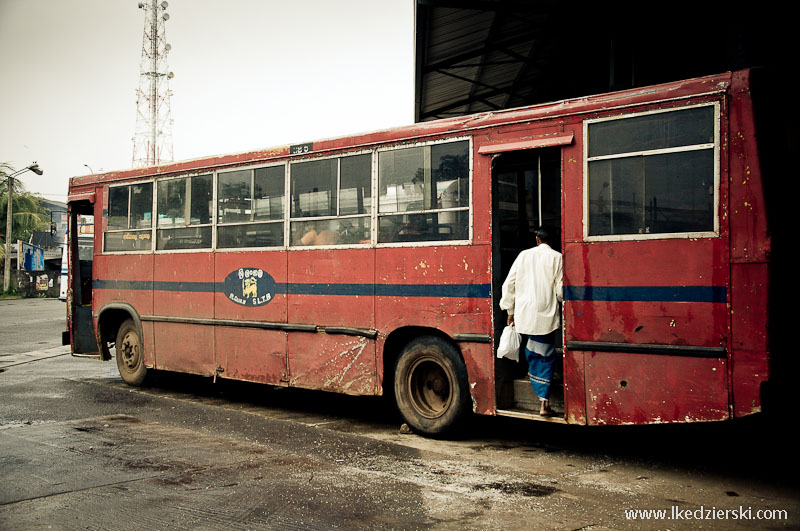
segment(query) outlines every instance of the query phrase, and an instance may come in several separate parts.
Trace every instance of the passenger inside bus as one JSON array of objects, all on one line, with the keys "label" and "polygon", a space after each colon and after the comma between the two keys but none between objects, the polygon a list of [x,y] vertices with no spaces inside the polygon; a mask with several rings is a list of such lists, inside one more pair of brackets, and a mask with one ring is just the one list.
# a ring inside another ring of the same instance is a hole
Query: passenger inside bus
[{"label": "passenger inside bus", "polygon": [[308,222],[303,230],[303,236],[293,243],[294,245],[301,246],[309,246],[332,245],[339,243],[340,235],[338,231],[328,228],[317,231],[317,225],[313,222]]}]

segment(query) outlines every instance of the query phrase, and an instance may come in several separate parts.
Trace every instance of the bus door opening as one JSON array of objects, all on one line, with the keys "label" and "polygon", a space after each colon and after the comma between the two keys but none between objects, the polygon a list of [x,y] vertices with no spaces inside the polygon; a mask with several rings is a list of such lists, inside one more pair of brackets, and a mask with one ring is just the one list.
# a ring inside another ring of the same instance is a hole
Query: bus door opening
[{"label": "bus door opening", "polygon": [[[561,147],[546,148],[507,152],[497,155],[493,162],[493,224],[495,228],[493,239],[493,290],[495,314],[495,337],[499,338],[506,323],[506,312],[499,309],[502,286],[514,260],[521,251],[535,246],[535,231],[541,227],[547,229],[553,250],[561,252]],[[512,409],[529,411],[536,414],[539,410],[539,399],[534,393],[527,375],[527,366],[522,352],[518,363],[505,359],[496,359],[496,392],[498,409]],[[551,389],[550,406],[559,415],[564,413],[563,390],[562,335],[559,329],[556,333],[556,354],[559,358],[556,362]]]},{"label": "bus door opening", "polygon": [[73,354],[81,354],[91,356],[100,356],[95,336],[92,315],[92,274],[94,235],[94,209],[92,204],[87,201],[69,203],[68,255],[69,283],[67,296],[69,328],[71,332],[70,342]]}]

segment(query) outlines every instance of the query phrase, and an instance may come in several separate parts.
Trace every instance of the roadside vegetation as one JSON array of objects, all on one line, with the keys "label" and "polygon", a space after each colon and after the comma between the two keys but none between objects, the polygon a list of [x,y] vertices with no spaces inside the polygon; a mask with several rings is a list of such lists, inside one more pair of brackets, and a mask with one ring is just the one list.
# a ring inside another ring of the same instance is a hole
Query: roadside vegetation
[{"label": "roadside vegetation", "polygon": [[[24,184],[18,179],[14,179],[12,194],[12,228],[10,238],[12,245],[18,240],[29,241],[33,232],[39,230],[48,230],[50,221],[47,213],[41,204],[41,199],[37,194],[29,192],[25,189]],[[9,175],[14,172],[13,168],[6,163],[0,163],[0,237],[0,264],[5,260],[6,246],[6,229]]]}]

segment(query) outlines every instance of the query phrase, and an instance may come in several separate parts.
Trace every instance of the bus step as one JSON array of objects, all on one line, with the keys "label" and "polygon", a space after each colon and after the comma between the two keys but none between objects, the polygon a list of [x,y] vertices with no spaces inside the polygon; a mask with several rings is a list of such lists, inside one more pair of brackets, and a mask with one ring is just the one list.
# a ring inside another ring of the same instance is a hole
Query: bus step
[{"label": "bus step", "polygon": [[567,423],[566,419],[561,416],[542,416],[535,412],[529,410],[515,409],[498,409],[496,412],[497,416],[513,417],[514,418],[527,419],[545,421],[554,423],[565,424]]},{"label": "bus step", "polygon": [[[514,409],[536,412],[540,411],[540,399],[536,396],[528,379],[515,379],[513,382],[514,404]],[[564,405],[563,398],[561,393],[562,389],[559,382],[554,381],[551,387],[550,408],[555,412],[556,416],[563,416],[564,412]]]}]

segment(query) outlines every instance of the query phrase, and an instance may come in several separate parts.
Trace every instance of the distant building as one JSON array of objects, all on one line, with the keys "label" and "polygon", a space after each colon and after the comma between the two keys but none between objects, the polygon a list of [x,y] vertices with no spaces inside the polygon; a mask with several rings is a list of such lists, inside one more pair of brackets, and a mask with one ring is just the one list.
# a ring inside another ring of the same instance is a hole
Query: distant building
[{"label": "distant building", "polygon": [[29,243],[45,249],[45,259],[61,259],[61,250],[67,229],[67,208],[65,203],[43,199],[40,203],[50,217],[50,226],[49,230],[39,231],[35,231],[32,235]]}]

